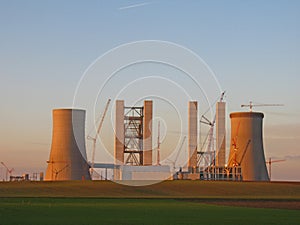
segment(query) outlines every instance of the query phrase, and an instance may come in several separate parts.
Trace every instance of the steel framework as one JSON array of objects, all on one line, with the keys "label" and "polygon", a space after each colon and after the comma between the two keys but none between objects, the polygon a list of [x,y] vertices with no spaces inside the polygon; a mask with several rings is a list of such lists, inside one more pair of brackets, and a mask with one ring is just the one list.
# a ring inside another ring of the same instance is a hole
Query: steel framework
[{"label": "steel framework", "polygon": [[144,114],[143,116],[144,107],[124,107],[124,117],[125,137],[124,135],[125,141],[124,139],[125,146],[124,151],[125,159],[125,164],[130,165],[143,165],[143,120]]}]

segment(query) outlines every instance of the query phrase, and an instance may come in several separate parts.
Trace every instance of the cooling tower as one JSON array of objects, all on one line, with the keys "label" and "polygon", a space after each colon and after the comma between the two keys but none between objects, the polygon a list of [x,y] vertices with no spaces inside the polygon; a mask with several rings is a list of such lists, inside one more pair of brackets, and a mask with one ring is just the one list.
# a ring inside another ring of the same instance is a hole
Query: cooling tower
[{"label": "cooling tower", "polygon": [[73,109],[53,109],[53,121],[52,142],[50,156],[46,173],[45,180],[90,180],[91,178],[89,172],[89,166],[86,160],[85,137],[85,110]]},{"label": "cooling tower", "polygon": [[231,122],[231,146],[229,158],[228,162],[228,166],[241,166],[243,180],[248,181],[269,181],[265,160],[263,144],[263,136],[262,131],[264,114],[257,112],[238,112],[230,114]]}]

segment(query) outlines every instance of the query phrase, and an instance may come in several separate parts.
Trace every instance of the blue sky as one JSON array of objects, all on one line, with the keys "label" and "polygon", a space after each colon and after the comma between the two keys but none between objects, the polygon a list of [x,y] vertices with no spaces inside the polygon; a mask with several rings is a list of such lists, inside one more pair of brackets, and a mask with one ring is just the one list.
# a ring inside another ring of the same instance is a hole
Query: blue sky
[{"label": "blue sky", "polygon": [[[0,120],[0,160],[15,168],[17,173],[45,170],[51,142],[51,109],[72,106],[75,89],[84,72],[96,58],[113,48],[128,42],[144,40],[161,40],[176,43],[190,49],[201,57],[214,72],[223,90],[227,91],[227,112],[243,110],[239,106],[252,100],[259,103],[284,103],[284,107],[258,108],[266,114],[265,123],[265,147],[266,157],[281,157],[294,156],[285,162],[274,165],[273,176],[278,179],[300,180],[299,174],[292,172],[299,170],[300,160],[299,144],[300,138],[300,107],[299,100],[300,66],[300,1],[295,1],[132,1],[10,1],[0,0],[0,77],[0,99],[1,103]],[[4,172],[3,167],[0,171],[0,180]],[[105,107],[103,102],[99,112]],[[136,4],[140,6],[125,8]],[[229,119],[227,123],[229,130]]]}]

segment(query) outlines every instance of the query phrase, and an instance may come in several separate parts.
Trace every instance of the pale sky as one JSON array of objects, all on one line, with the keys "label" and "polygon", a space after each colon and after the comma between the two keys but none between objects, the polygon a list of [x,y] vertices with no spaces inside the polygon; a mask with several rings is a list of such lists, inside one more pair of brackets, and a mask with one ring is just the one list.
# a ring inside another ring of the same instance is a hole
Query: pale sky
[{"label": "pale sky", "polygon": [[[250,101],[267,104],[280,103],[283,107],[261,107],[255,109],[265,113],[264,126],[264,144],[266,158],[285,159],[287,161],[273,164],[271,177],[275,180],[300,180],[300,120],[299,88],[300,78],[300,2],[296,0],[292,1],[252,1],[232,1],[88,1],[29,1],[0,0],[0,77],[0,99],[1,103],[0,120],[0,160],[15,169],[15,174],[19,174],[45,171],[50,150],[52,130],[52,108],[72,107],[76,88],[84,73],[96,59],[117,46],[131,42],[146,40],[159,40],[176,44],[191,50],[200,57],[214,73],[222,90],[226,90],[228,145],[230,140],[229,112],[246,111],[239,106]],[[122,88],[123,82],[131,82],[130,78],[135,79],[131,89],[122,95],[126,103],[150,93],[155,90],[166,98],[176,98],[184,115],[187,105],[188,98],[182,98],[183,92],[175,93],[176,86],[172,81],[190,91],[193,99],[198,100],[200,105],[199,116],[207,110],[201,91],[197,94],[192,83],[185,79],[182,73],[164,65],[147,65],[125,68],[112,81],[111,87]],[[164,105],[162,100],[154,100],[156,117],[169,114],[167,127],[175,133],[180,125],[174,109],[168,104]],[[99,98],[96,103],[96,112],[102,113],[108,97],[115,98],[118,92],[108,86],[103,98]],[[157,86],[156,80],[146,79],[150,91],[139,84],[139,73],[141,77],[150,76],[164,76]],[[175,135],[162,143],[161,149],[167,154],[170,143],[178,143],[178,137]],[[113,139],[107,130],[101,137],[110,150]],[[96,152],[96,161],[109,161],[109,158],[101,158],[101,145]],[[110,107],[109,115],[103,127],[108,130],[112,112]],[[5,177],[5,169],[0,166],[0,180]],[[92,129],[91,124],[87,122],[86,134]],[[87,144],[87,156],[91,154],[90,146]],[[152,143],[156,143],[155,136]],[[92,121],[93,117],[86,120]]]}]

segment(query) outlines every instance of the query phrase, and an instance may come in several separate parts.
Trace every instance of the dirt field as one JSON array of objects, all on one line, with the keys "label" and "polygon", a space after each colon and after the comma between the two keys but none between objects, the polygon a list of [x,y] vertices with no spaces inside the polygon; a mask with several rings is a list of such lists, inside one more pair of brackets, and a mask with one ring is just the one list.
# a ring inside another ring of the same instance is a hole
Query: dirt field
[{"label": "dirt field", "polygon": [[0,197],[80,197],[115,198],[166,198],[183,199],[189,201],[193,201],[210,204],[234,206],[289,209],[300,209],[300,182],[235,182],[213,181],[184,181],[166,181],[156,184],[148,186],[130,186],[122,185],[109,181],[82,181],[50,182],[0,182]]}]

